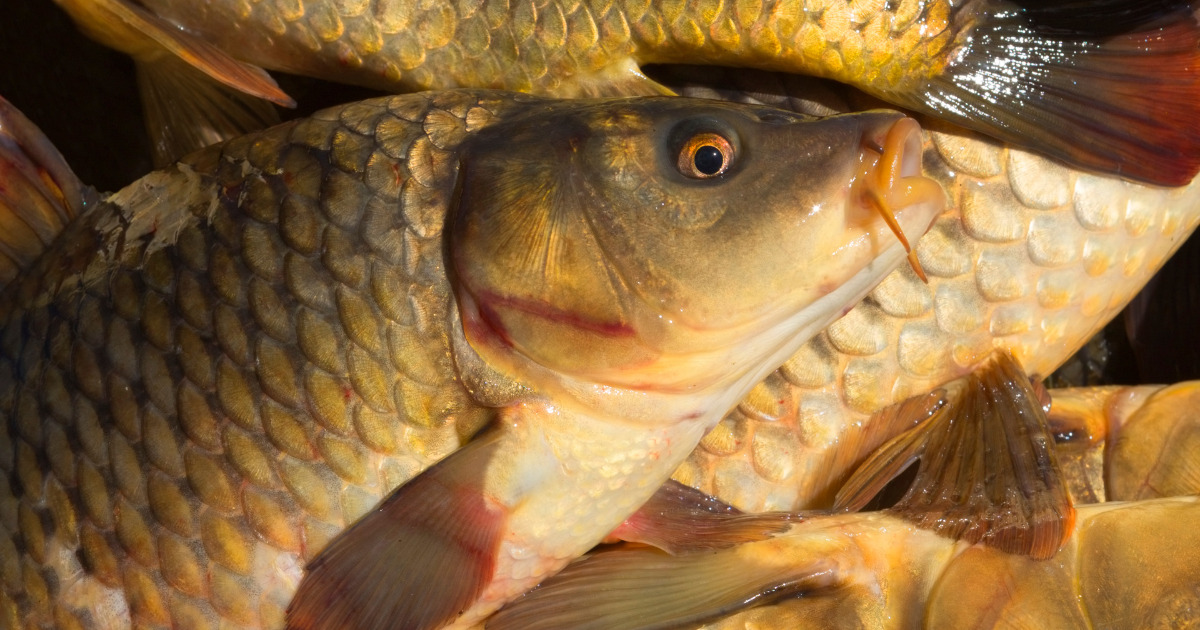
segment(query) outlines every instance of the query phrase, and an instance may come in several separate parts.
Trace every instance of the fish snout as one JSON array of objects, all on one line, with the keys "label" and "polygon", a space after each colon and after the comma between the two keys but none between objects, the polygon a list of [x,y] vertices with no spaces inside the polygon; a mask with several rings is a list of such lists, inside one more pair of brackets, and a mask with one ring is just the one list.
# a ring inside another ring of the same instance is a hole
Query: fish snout
[{"label": "fish snout", "polygon": [[[859,171],[851,187],[851,198],[857,202],[857,217],[863,221],[863,227],[869,229],[876,218],[881,218],[907,252],[910,265],[922,280],[926,278],[913,250],[912,244],[945,208],[945,193],[937,182],[921,174],[923,139],[919,123],[910,116],[874,124],[862,134],[859,161]],[[911,243],[907,234],[915,235]]]}]

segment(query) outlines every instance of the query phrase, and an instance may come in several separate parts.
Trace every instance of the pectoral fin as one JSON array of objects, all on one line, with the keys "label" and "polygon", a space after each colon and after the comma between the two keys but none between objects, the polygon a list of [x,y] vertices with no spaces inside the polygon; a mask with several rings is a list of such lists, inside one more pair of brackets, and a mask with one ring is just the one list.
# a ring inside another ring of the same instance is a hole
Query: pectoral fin
[{"label": "pectoral fin", "polygon": [[643,506],[612,533],[609,540],[614,539],[651,545],[673,555],[728,548],[743,543],[763,540],[786,529],[796,516],[785,512],[747,514],[711,496],[670,479]]},{"label": "pectoral fin", "polygon": [[867,503],[879,490],[915,462],[919,466],[909,489],[889,510],[903,518],[948,537],[984,543],[1005,551],[1044,559],[1052,556],[1071,533],[1075,514],[1069,493],[1053,454],[1054,439],[1047,422],[1043,404],[1020,367],[1007,353],[997,353],[989,364],[946,387],[948,404],[927,420],[883,445],[859,467],[835,500],[835,509],[858,509]]},{"label": "pectoral fin", "polygon": [[1200,30],[1187,2],[1127,0],[1094,0],[1086,2],[1002,3],[969,17],[979,20],[946,53],[954,58],[916,94],[881,96],[1081,167],[1160,185],[1176,186],[1188,183],[1200,169]]},{"label": "pectoral fin", "polygon": [[762,563],[746,555],[755,552],[741,547],[673,557],[656,548],[623,548],[592,554],[576,562],[494,615],[486,624],[487,630],[556,630],[569,627],[574,630],[632,630],[692,627],[736,611],[831,586],[837,581],[836,560],[823,553],[797,554],[807,561],[779,557],[768,550]]},{"label": "pectoral fin", "polygon": [[477,600],[493,573],[495,560],[507,514],[490,503],[482,491],[482,473],[497,445],[496,433],[480,437],[396,490],[377,507],[332,541],[309,566],[287,611],[288,630],[338,629],[379,630],[398,628],[412,630],[439,628],[450,622]]},{"label": "pectoral fin", "polygon": [[15,277],[18,272],[34,261],[59,234],[68,222],[83,211],[88,202],[95,200],[96,194],[80,182],[57,150],[41,131],[8,101],[0,97],[0,288]]}]

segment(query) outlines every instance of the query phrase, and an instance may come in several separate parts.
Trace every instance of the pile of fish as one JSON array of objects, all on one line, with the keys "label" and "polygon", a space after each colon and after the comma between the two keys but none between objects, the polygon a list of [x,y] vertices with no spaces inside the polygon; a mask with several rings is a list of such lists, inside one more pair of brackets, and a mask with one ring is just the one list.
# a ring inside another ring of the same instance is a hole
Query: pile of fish
[{"label": "pile of fish", "polygon": [[[108,196],[82,185],[33,124],[5,102],[0,107],[4,296],[0,303],[0,469],[0,627],[494,628],[775,627],[990,627],[1034,620],[1040,628],[1194,623],[1200,603],[1197,430],[1194,386],[1049,392],[1025,376],[1048,374],[1114,316],[1200,222],[1200,29],[1189,3],[1096,1],[1029,8],[996,0],[760,3],[522,2],[58,0],[90,35],[135,57],[163,168]],[[259,99],[291,103],[261,66],[393,90],[435,90],[344,105],[259,131],[277,115]],[[646,77],[638,64],[687,62],[800,72],[845,81],[867,95],[809,79],[711,68]]]}]

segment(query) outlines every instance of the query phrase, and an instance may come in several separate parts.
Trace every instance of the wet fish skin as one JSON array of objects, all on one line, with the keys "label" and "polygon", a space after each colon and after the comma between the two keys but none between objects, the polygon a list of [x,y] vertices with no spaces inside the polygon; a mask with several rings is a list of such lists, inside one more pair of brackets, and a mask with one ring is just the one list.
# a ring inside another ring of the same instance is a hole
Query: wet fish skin
[{"label": "wet fish skin", "polygon": [[[390,98],[338,108],[196,154],[178,166],[140,180],[74,221],[28,273],[9,286],[0,311],[0,403],[6,426],[0,434],[0,466],[12,481],[0,490],[1,619],[6,627],[169,625],[279,627],[306,562],[351,521],[368,512],[387,492],[459,446],[462,439],[496,416],[496,408],[537,392],[530,407],[560,402],[567,410],[583,403],[554,397],[563,384],[510,375],[517,357],[487,367],[465,354],[443,248],[447,209],[453,207],[459,156],[487,126],[523,110],[554,109],[537,98],[459,91]],[[803,283],[814,293],[836,301],[803,316],[815,332],[903,256],[888,232],[874,234],[875,210],[856,206],[849,180],[870,172],[874,133],[897,125],[898,113],[857,116],[866,127],[835,120],[820,126],[854,142],[829,142],[846,158],[823,190],[804,182],[807,196],[832,191],[848,214],[811,212],[803,223],[782,212],[762,215],[820,237],[842,233],[869,252],[885,247],[889,258],[873,265],[874,253],[853,257],[867,268],[850,284],[840,276],[846,261],[818,256]],[[727,409],[770,365],[761,365],[733,382],[702,383]],[[706,121],[736,114],[792,124],[788,113],[708,104]],[[683,337],[651,328],[646,343],[685,352]],[[932,218],[940,198],[915,214],[903,211],[899,219],[915,231]],[[734,328],[773,312],[761,304],[740,304]],[[687,101],[661,98],[647,107],[688,114]],[[660,422],[661,414],[645,412],[630,424]],[[662,219],[696,223],[697,217],[665,214]],[[780,248],[773,255],[795,261],[793,250]],[[692,445],[678,444],[672,457],[684,457]],[[703,426],[680,428],[698,440]],[[663,155],[636,154],[657,166]],[[596,107],[566,102],[559,109]],[[664,479],[675,463],[662,462]],[[714,286],[747,279],[721,278]]]},{"label": "wet fish skin", "polygon": [[[1003,0],[795,1],[762,2],[528,1],[420,3],[409,0],[327,0],[190,2],[151,0],[141,3],[158,16],[245,61],[271,68],[391,91],[455,87],[493,87],[568,97],[664,93],[662,86],[643,77],[639,67],[655,63],[703,63],[802,73],[846,82],[902,107],[937,116],[1084,167],[1160,184],[1182,185],[1200,169],[1200,130],[1193,124],[1200,79],[1194,71],[1200,31],[1186,2],[1101,0],[1067,6],[1017,5]],[[88,27],[84,12],[114,0],[58,0]]]}]

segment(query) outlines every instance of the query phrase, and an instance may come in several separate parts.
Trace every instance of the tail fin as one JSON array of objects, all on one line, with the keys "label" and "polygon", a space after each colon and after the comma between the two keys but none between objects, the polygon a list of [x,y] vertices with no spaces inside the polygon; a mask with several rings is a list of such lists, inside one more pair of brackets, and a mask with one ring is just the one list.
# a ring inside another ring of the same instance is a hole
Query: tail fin
[{"label": "tail fin", "polygon": [[62,156],[41,131],[8,101],[0,97],[0,289],[41,254],[72,218],[80,214],[87,204],[96,201],[95,192],[83,185],[71,170]]},{"label": "tail fin", "polygon": [[897,102],[1079,166],[1153,184],[1174,186],[1188,183],[1200,169],[1200,28],[1189,2],[1162,0],[1092,0],[1060,2],[1000,2],[979,12],[959,11],[959,15],[978,20],[944,71],[928,81],[918,95],[886,95]]}]

